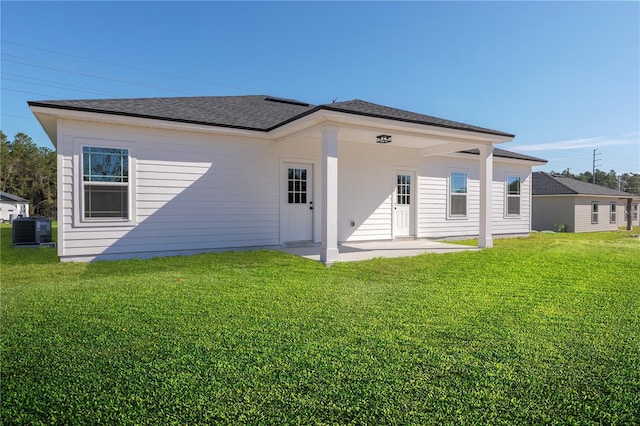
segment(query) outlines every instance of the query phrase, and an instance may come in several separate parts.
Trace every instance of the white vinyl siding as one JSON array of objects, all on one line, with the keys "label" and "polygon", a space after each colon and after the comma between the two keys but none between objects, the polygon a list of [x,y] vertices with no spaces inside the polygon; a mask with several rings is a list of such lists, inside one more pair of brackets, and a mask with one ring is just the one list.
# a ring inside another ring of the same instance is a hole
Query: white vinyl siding
[{"label": "white vinyl siding", "polygon": [[[418,186],[417,191],[419,207],[417,237],[426,238],[469,237],[477,236],[479,231],[479,203],[480,199],[479,180],[479,159],[477,155],[459,156],[447,156],[429,157],[424,159],[423,166],[417,179]],[[493,235],[527,235],[530,231],[530,217],[531,207],[530,200],[531,166],[495,156],[492,190],[493,218]],[[466,220],[451,220],[448,215],[448,182],[450,170],[468,170],[467,180],[468,184],[468,215]],[[521,177],[521,216],[505,218],[505,174],[515,174]]]},{"label": "white vinyl siding", "polygon": [[[313,238],[316,243],[321,241],[322,179],[320,139],[307,136],[282,143],[253,138],[153,128],[61,121],[58,127],[57,149],[59,157],[59,254],[63,260],[88,260],[192,253],[230,248],[276,246],[281,243],[280,209],[284,193],[281,178],[282,165],[288,162],[310,164],[314,168],[313,191]],[[408,171],[415,176],[412,201],[415,205],[415,235],[419,238],[428,238],[477,236],[479,227],[479,159],[477,155],[448,155],[422,158],[415,149],[369,144],[340,140],[338,151],[338,241],[390,240],[393,236],[393,199],[398,171]],[[82,172],[78,143],[101,146],[100,141],[130,149],[131,206],[129,222],[118,224],[83,223],[73,204],[81,200],[79,183]],[[525,163],[494,157],[493,192],[493,235],[526,235],[530,228],[530,198],[531,166]],[[451,220],[448,213],[449,195],[448,182],[451,170],[463,170],[467,172],[466,217],[462,220]],[[509,172],[521,177],[521,196],[520,217],[505,219],[505,176]]]},{"label": "white vinyl siding", "polygon": [[[58,150],[62,155],[62,178],[61,229],[65,234],[58,250],[62,260],[87,260],[170,254],[182,254],[226,248],[275,245],[279,244],[279,214],[277,165],[269,144],[262,141],[248,141],[202,134],[68,122],[65,126],[65,135],[58,138]],[[136,164],[135,174],[132,178],[135,206],[131,223],[106,226],[74,223],[72,206],[74,174],[72,169],[75,140],[89,137],[96,140],[115,140],[135,146]]]}]

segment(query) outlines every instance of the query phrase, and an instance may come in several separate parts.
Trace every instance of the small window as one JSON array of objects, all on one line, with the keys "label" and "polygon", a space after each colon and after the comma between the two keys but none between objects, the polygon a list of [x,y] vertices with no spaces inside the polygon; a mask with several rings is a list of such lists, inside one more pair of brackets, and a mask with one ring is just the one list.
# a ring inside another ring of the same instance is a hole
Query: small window
[{"label": "small window", "polygon": [[453,217],[462,217],[467,216],[467,195],[468,191],[467,182],[467,173],[461,172],[451,172],[450,179],[450,201],[449,214]]},{"label": "small window", "polygon": [[598,222],[598,209],[599,207],[598,202],[592,202],[591,217],[591,223],[593,224],[597,224]]},{"label": "small window", "polygon": [[633,221],[637,221],[638,219],[638,204],[633,204],[632,209],[632,219]]},{"label": "small window", "polygon": [[288,204],[307,204],[307,170],[303,168],[289,168],[287,180],[288,180],[288,196],[287,200]]},{"label": "small window", "polygon": [[610,223],[617,223],[617,205],[615,202],[611,202],[610,205]]},{"label": "small window", "polygon": [[506,211],[507,216],[518,217],[520,216],[521,194],[521,181],[520,177],[516,176],[507,176],[507,183],[506,187],[507,191],[507,207],[506,205],[507,213]]},{"label": "small window", "polygon": [[129,213],[129,161],[127,149],[102,148],[84,146],[83,151],[83,181],[84,207],[83,215],[85,219],[128,219]]},{"label": "small window", "polygon": [[397,174],[397,205],[411,205],[411,175]]}]

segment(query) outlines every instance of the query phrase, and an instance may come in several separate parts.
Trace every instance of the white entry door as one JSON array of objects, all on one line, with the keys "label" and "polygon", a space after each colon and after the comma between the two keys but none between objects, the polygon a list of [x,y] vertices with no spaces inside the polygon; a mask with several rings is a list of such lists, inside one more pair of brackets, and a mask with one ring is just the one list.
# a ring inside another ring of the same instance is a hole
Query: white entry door
[{"label": "white entry door", "polygon": [[394,224],[394,237],[405,237],[414,235],[413,205],[415,197],[413,187],[414,176],[412,172],[398,172],[396,175],[396,187],[394,199],[393,224]]},{"label": "white entry door", "polygon": [[285,163],[283,169],[283,179],[284,185],[282,217],[281,223],[282,229],[282,242],[310,241],[313,240],[313,198],[312,194],[313,182],[313,167],[309,164],[303,164]]}]

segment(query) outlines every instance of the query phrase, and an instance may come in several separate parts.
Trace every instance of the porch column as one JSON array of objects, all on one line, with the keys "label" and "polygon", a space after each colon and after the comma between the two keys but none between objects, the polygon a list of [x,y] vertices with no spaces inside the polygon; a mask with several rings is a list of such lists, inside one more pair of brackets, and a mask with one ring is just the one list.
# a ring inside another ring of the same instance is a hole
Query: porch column
[{"label": "porch column", "polygon": [[479,230],[478,247],[483,248],[488,248],[493,247],[492,228],[492,193],[493,171],[493,151],[494,147],[492,146],[480,146],[479,150],[480,154],[480,201],[479,224]]},{"label": "porch column", "polygon": [[337,224],[338,220],[338,127],[334,126],[324,126],[322,129],[322,247],[320,256],[320,260],[327,266],[331,266],[334,262],[338,260],[339,253],[337,244],[338,234]]}]

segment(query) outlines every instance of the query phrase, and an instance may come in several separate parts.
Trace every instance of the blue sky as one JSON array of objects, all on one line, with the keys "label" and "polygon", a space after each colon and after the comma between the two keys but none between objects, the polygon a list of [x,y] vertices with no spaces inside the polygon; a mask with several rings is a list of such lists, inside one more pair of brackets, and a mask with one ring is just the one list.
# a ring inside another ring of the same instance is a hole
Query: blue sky
[{"label": "blue sky", "polygon": [[1,1],[1,128],[10,139],[18,132],[28,133],[39,145],[53,147],[25,103],[29,100],[57,99],[264,94],[296,99],[315,104],[358,99],[513,133],[515,141],[500,147],[547,159],[550,164],[537,169],[580,172],[592,169],[593,149],[597,149],[597,165],[600,170],[640,173],[640,2],[374,2],[19,2]]}]

